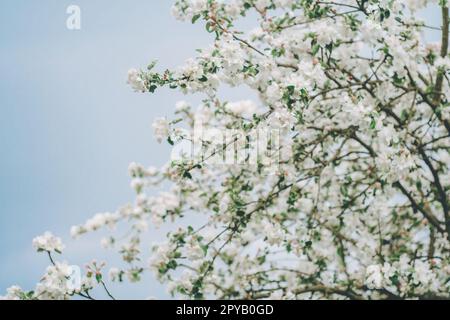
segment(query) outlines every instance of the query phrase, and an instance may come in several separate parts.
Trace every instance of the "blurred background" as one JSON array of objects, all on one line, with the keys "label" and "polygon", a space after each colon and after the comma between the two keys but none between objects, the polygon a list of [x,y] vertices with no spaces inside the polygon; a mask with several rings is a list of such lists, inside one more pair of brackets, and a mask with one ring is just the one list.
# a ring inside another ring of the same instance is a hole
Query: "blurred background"
[{"label": "blurred background", "polygon": [[[171,151],[167,146],[158,144],[153,138],[151,124],[155,117],[172,115],[176,100],[187,99],[191,102],[199,101],[200,97],[187,98],[171,90],[159,90],[156,95],[134,93],[126,84],[126,73],[131,67],[144,68],[151,60],[158,59],[160,68],[172,68],[182,64],[184,60],[195,55],[195,49],[207,46],[212,40],[201,25],[178,22],[171,17],[170,10],[173,1],[161,0],[71,0],[1,0],[0,5],[0,262],[0,296],[11,285],[16,284],[27,290],[32,289],[43,274],[48,263],[46,256],[35,253],[31,246],[32,238],[48,230],[63,238],[67,247],[62,259],[74,264],[83,265],[92,259],[107,260],[109,266],[120,265],[117,254],[101,249],[99,243],[102,233],[71,240],[69,230],[72,225],[80,224],[97,212],[113,211],[122,205],[134,200],[127,169],[130,162],[135,161],[147,165],[162,166],[167,160]],[[111,286],[111,291],[119,298],[169,297],[162,286],[149,275],[138,285]],[[69,30],[66,26],[67,15],[66,10],[69,5],[78,5],[81,9],[81,30]],[[430,25],[440,26],[439,12],[434,8],[421,13]],[[150,235],[151,240],[161,240],[165,231],[152,229]],[[228,91],[228,100],[245,97],[244,91]],[[437,33],[427,33],[428,41],[437,41]]]}]

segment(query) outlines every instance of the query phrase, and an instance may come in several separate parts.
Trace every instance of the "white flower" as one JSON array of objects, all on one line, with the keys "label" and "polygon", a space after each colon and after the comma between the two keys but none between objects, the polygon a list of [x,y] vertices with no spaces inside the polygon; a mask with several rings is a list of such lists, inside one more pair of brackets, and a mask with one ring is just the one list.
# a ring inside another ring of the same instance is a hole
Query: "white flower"
[{"label": "white flower", "polygon": [[285,108],[277,108],[270,116],[270,126],[273,128],[289,128],[292,124],[294,120],[294,118],[292,114]]},{"label": "white flower", "polygon": [[73,227],[73,231],[76,235],[76,231],[78,231],[80,235],[82,233],[94,231],[100,229],[101,227],[108,226],[112,229],[115,227],[116,222],[118,218],[118,214],[116,213],[99,213],[95,215],[95,216],[88,220],[86,222],[82,227]]},{"label": "white flower", "polygon": [[275,292],[274,290],[268,298],[268,300],[282,300],[284,295],[282,290],[276,290]]},{"label": "white flower", "polygon": [[101,239],[101,244],[102,248],[106,249],[113,248],[115,241],[116,240],[112,237],[106,237]]},{"label": "white flower", "polygon": [[383,31],[379,23],[372,20],[373,19],[368,19],[362,24],[361,29],[361,35],[363,39],[364,40],[369,42],[373,44],[375,44],[377,40],[381,38],[383,35]]},{"label": "white flower", "polygon": [[87,277],[88,276],[83,276],[81,280],[81,288],[83,288],[83,290],[90,290],[94,288],[96,281],[93,276]]},{"label": "white flower", "polygon": [[253,101],[249,100],[245,100],[237,102],[231,103],[226,104],[225,109],[226,109],[230,112],[237,115],[253,115],[253,113],[257,110],[257,106],[256,105]]},{"label": "white flower", "polygon": [[438,68],[443,70],[444,71],[448,71],[450,68],[450,59],[448,56],[444,58],[442,57],[440,57],[436,58],[435,65]]},{"label": "white flower", "polygon": [[141,74],[138,70],[134,69],[130,69],[128,72],[128,79],[127,83],[137,92],[145,92],[146,90],[145,81],[142,79]]},{"label": "white flower", "polygon": [[189,260],[194,261],[200,259],[202,259],[204,256],[204,252],[200,245],[197,243],[191,243],[193,244],[189,244],[186,248],[186,255]]},{"label": "white flower", "polygon": [[64,300],[69,299],[70,295],[74,293],[74,289],[70,285],[69,278],[72,274],[72,268],[66,263],[55,262],[57,264],[48,267],[46,273],[38,284],[35,291],[34,295],[36,299],[43,300]]},{"label": "white flower", "polygon": [[64,246],[61,239],[57,237],[56,237],[50,232],[45,232],[44,235],[34,238],[32,244],[34,249],[38,251],[42,251],[55,252],[61,253],[63,251],[64,247]]},{"label": "white flower", "polygon": [[189,0],[189,8],[193,10],[193,11],[197,13],[207,10],[208,2],[208,0]]},{"label": "white flower", "polygon": [[141,178],[133,178],[130,184],[131,188],[135,190],[138,193],[140,193],[145,184],[143,179]]},{"label": "white flower", "polygon": [[24,293],[22,289],[18,286],[13,286],[7,289],[7,295],[5,296],[0,296],[0,300],[21,300],[23,297]]},{"label": "white flower", "polygon": [[239,0],[233,0],[231,1],[225,5],[225,10],[228,15],[234,18],[238,17],[244,7],[243,6],[243,2]]},{"label": "white flower", "polygon": [[81,226],[72,226],[70,230],[71,237],[75,238],[79,236],[84,232]]},{"label": "white flower", "polygon": [[328,23],[321,23],[318,25],[317,36],[317,42],[322,46],[327,45],[334,41],[336,38],[337,34],[336,30],[334,26]]},{"label": "white flower", "polygon": [[152,125],[154,131],[154,135],[157,141],[160,143],[165,139],[168,137],[170,128],[168,121],[164,118],[156,118]]},{"label": "white flower", "polygon": [[156,167],[151,166],[146,169],[146,174],[149,176],[155,176],[157,175],[159,171]]},{"label": "white flower", "polygon": [[155,244],[152,249],[153,253],[152,257],[150,259],[149,263],[151,267],[157,270],[162,266],[163,266],[169,262],[173,253],[174,249],[173,245],[169,243],[163,243],[159,244]]},{"label": "white flower", "polygon": [[404,0],[404,1],[408,7],[411,11],[416,11],[425,7],[426,7],[429,0]]},{"label": "white flower", "polygon": [[178,101],[175,106],[177,112],[185,111],[189,109],[190,105],[185,101],[183,99],[182,101]]},{"label": "white flower", "polygon": [[295,1],[293,0],[273,0],[274,3],[277,8],[288,8],[292,6]]},{"label": "white flower", "polygon": [[130,176],[135,177],[141,177],[145,171],[143,166],[138,164],[134,162],[133,162],[129,165],[128,169]]},{"label": "white flower", "polygon": [[264,221],[262,228],[263,235],[264,234],[267,238],[268,243],[272,245],[276,245],[280,244],[283,238],[283,235],[282,230],[270,222],[266,221]]},{"label": "white flower", "polygon": [[179,285],[186,290],[191,291],[193,287],[193,281],[194,275],[191,271],[185,270],[182,274],[179,280],[178,281]]},{"label": "white flower", "polygon": [[424,262],[419,260],[416,260],[414,264],[414,272],[413,283],[417,285],[426,286],[432,283],[435,278],[435,276],[430,268],[430,266],[428,262]]},{"label": "white flower", "polygon": [[274,82],[267,88],[266,93],[267,99],[270,103],[274,103],[279,101],[283,97],[283,93],[279,85],[275,82]]},{"label": "white flower", "polygon": [[254,4],[258,11],[263,11],[268,7],[271,5],[271,0],[256,0]]},{"label": "white flower", "polygon": [[366,278],[365,282],[366,284],[369,288],[378,289],[382,288],[383,284],[383,280],[382,267],[381,265],[372,265],[366,268]]},{"label": "white flower", "polygon": [[122,273],[118,268],[110,268],[109,273],[109,278],[112,282],[116,282],[119,281]]}]

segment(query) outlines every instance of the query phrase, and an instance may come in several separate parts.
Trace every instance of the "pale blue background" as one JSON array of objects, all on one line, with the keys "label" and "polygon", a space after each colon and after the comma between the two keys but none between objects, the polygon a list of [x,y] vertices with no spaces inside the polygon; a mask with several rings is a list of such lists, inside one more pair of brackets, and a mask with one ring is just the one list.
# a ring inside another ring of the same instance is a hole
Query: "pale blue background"
[{"label": "pale blue background", "polygon": [[[77,1],[47,0],[1,0],[0,5],[0,238],[0,295],[15,282],[25,288],[32,288],[44,271],[47,264],[46,258],[33,252],[30,242],[34,236],[50,230],[69,243],[65,257],[69,262],[83,263],[95,257],[109,256],[102,250],[98,250],[98,236],[84,238],[70,243],[69,230],[71,225],[82,223],[95,213],[113,210],[133,199],[133,193],[129,187],[128,164],[133,161],[139,161],[147,165],[162,165],[168,157],[170,150],[157,144],[152,137],[151,123],[155,117],[169,115],[173,112],[173,105],[181,96],[172,91],[162,90],[156,95],[135,94],[126,84],[126,75],[129,67],[144,67],[156,57],[164,67],[174,67],[195,53],[195,49],[207,45],[210,39],[201,27],[177,22],[170,15],[171,1],[134,0],[130,1],[91,0]],[[69,4],[78,4],[82,11],[82,30],[70,32],[66,27],[66,9]],[[145,286],[132,287],[125,295],[133,297],[161,296],[163,291],[152,281]]]},{"label": "pale blue background", "polygon": [[[183,97],[171,90],[163,90],[154,95],[134,94],[125,84],[127,70],[131,67],[143,67],[155,57],[163,67],[174,67],[195,53],[194,49],[206,46],[211,39],[201,26],[177,22],[170,15],[171,0],[71,0],[1,0],[0,5],[0,269],[0,295],[12,284],[18,284],[27,289],[31,289],[43,273],[47,264],[46,258],[33,252],[30,242],[34,236],[49,230],[63,237],[68,246],[65,258],[73,263],[83,263],[95,257],[116,259],[115,255],[99,249],[98,236],[89,236],[73,243],[69,236],[69,226],[83,222],[97,212],[110,211],[134,199],[129,187],[128,164],[134,160],[149,165],[162,165],[169,156],[168,148],[157,144],[152,137],[151,124],[153,118],[172,114],[174,102]],[[167,297],[162,287],[149,277],[143,285],[128,285],[116,295],[121,298]],[[82,8],[82,31],[70,31],[66,29],[66,7],[72,3]],[[439,25],[439,18],[430,11],[425,14],[430,24]],[[161,231],[151,235],[155,239],[161,236]],[[119,288],[113,286],[112,291],[119,292]]]}]

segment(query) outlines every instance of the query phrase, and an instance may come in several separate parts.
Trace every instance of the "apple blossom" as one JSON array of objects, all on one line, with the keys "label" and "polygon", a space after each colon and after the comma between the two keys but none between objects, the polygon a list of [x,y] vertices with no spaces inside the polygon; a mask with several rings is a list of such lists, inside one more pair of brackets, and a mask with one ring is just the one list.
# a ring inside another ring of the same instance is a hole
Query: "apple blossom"
[{"label": "apple blossom", "polygon": [[57,237],[55,237],[51,232],[47,232],[40,236],[39,236],[33,239],[33,248],[38,251],[42,251],[55,252],[61,253],[63,251],[64,247],[64,246],[61,239]]},{"label": "apple blossom", "polygon": [[168,121],[164,118],[156,118],[152,125],[154,132],[155,137],[158,142],[161,143],[165,138],[166,140],[169,134],[169,125]]},{"label": "apple blossom", "polygon": [[146,91],[146,87],[143,79],[142,79],[139,71],[135,69],[130,69],[128,72],[128,79],[127,83],[137,92],[144,92]]},{"label": "apple blossom", "polygon": [[[146,167],[135,162],[130,165],[131,186],[137,199],[113,213],[98,214],[70,232],[74,236],[121,224],[130,227],[127,236],[106,238],[102,245],[109,247],[113,243],[127,267],[110,269],[110,280],[139,282],[145,272],[153,272],[175,297],[237,299],[382,299],[450,298],[450,106],[450,75],[448,1],[406,0],[323,1],[307,0],[175,0],[172,12],[176,19],[204,25],[206,31],[214,35],[212,43],[175,69],[158,72],[155,62],[144,71],[130,70],[128,83],[134,91],[154,93],[160,88],[167,87],[185,94],[199,94],[204,98],[197,107],[185,101],[178,102],[173,119],[159,118],[152,124],[156,140],[174,145],[181,142],[191,142],[193,158],[170,159],[162,168]],[[64,273],[64,265],[54,263],[38,287],[44,298],[68,298],[77,293],[89,298],[90,285],[79,292],[69,291],[59,280]],[[422,21],[416,11],[428,5],[438,8],[444,18],[441,28]],[[143,239],[150,224],[159,227],[165,223],[170,230],[165,240],[151,246]],[[223,86],[242,87],[252,93],[240,101],[225,101],[219,91]],[[48,236],[36,240],[35,248],[49,252],[60,250],[59,242]],[[431,27],[441,34],[440,43],[427,43],[422,34]],[[106,288],[101,269],[96,267],[86,278]],[[27,299],[34,296],[13,287],[5,298]],[[255,16],[252,30],[239,29],[240,19]],[[258,133],[272,131],[277,133],[269,138]],[[255,148],[263,152],[253,154]]]}]

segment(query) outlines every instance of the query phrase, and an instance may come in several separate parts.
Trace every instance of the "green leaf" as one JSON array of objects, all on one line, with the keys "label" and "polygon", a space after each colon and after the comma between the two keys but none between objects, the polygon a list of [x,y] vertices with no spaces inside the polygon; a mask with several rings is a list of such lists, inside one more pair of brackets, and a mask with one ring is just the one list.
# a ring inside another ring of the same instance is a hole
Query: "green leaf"
[{"label": "green leaf", "polygon": [[208,251],[208,248],[210,248],[206,245],[201,245],[202,251],[203,249],[204,256],[206,256]]},{"label": "green leaf", "polygon": [[176,261],[174,260],[172,260],[168,262],[167,265],[167,269],[176,269],[178,265]]},{"label": "green leaf", "polygon": [[317,54],[320,48],[320,45],[316,44],[312,46],[312,54],[315,55]]},{"label": "green leaf", "polygon": [[201,16],[202,15],[198,14],[194,16],[193,16],[192,20],[192,24],[195,24]]},{"label": "green leaf", "polygon": [[192,176],[190,172],[189,171],[185,171],[183,175],[184,178],[192,179]]}]

